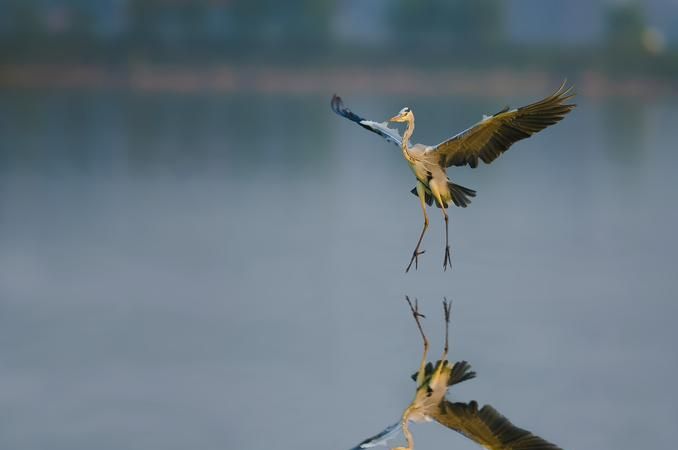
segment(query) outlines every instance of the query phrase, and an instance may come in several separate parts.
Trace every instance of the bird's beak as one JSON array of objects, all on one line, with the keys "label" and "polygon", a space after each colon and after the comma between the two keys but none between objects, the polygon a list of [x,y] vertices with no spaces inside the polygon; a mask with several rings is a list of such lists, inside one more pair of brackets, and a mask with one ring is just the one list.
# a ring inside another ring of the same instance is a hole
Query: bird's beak
[{"label": "bird's beak", "polygon": [[389,119],[389,122],[401,122],[403,121],[402,114],[399,114]]}]

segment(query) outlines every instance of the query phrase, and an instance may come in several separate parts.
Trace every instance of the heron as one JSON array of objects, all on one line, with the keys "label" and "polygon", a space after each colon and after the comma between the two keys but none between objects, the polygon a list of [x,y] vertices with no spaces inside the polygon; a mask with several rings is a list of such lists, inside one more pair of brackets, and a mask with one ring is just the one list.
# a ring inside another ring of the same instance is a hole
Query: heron
[{"label": "heron", "polygon": [[[495,160],[513,144],[562,120],[576,105],[565,102],[574,95],[571,87],[567,88],[565,80],[558,90],[546,98],[526,106],[512,109],[506,107],[491,115],[484,115],[480,121],[450,138],[434,146],[419,144],[409,145],[415,126],[414,112],[408,107],[402,108],[399,113],[385,122],[377,122],[363,118],[344,106],[342,99],[335,94],[330,102],[334,112],[381,136],[401,148],[403,154],[417,181],[412,193],[419,198],[424,218],[424,224],[409,263],[405,271],[409,271],[413,264],[418,269],[418,259],[425,251],[419,249],[430,222],[425,207],[434,204],[442,211],[445,224],[445,249],[443,265],[444,270],[451,266],[448,206],[452,203],[458,207],[467,207],[476,195],[476,191],[452,182],[446,174],[446,168],[453,166],[469,166],[476,169],[480,160],[487,164]],[[398,130],[388,126],[388,122],[407,123],[402,137]]]},{"label": "heron", "polygon": [[413,450],[414,446],[413,436],[409,429],[409,422],[420,422],[435,421],[459,433],[489,450],[562,450],[557,446],[530,432],[514,425],[489,404],[479,408],[477,402],[452,402],[446,399],[446,394],[452,386],[467,380],[475,378],[476,374],[467,361],[451,363],[447,360],[451,303],[444,299],[443,305],[445,324],[445,342],[441,358],[435,365],[427,361],[428,342],[419,319],[425,317],[419,312],[417,300],[413,303],[406,297],[409,306],[423,340],[423,355],[419,369],[412,377],[416,384],[415,397],[404,411],[401,420],[374,436],[363,441],[351,450],[360,450],[382,445],[402,432],[407,443],[407,447],[394,447],[393,450]]}]

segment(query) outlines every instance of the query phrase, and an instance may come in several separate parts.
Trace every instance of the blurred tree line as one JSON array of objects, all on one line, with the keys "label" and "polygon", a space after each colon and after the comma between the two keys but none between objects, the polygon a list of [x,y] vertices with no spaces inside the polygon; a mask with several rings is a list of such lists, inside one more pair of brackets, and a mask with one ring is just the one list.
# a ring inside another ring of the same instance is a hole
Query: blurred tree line
[{"label": "blurred tree line", "polygon": [[[378,64],[406,62],[439,66],[537,65],[541,67],[576,64],[614,70],[624,67],[639,71],[678,71],[676,52],[665,52],[660,36],[649,34],[643,10],[637,2],[611,2],[606,8],[603,40],[585,46],[571,47],[537,42],[514,44],[505,31],[506,2],[499,0],[371,0],[372,4],[359,0],[99,0],[0,0],[0,56],[3,62],[48,62],[125,64],[131,61],[146,61],[160,63],[228,63],[315,64]],[[347,12],[360,17],[361,30],[351,30],[351,24],[338,25],[336,18]],[[354,31],[361,39],[345,39]]]}]

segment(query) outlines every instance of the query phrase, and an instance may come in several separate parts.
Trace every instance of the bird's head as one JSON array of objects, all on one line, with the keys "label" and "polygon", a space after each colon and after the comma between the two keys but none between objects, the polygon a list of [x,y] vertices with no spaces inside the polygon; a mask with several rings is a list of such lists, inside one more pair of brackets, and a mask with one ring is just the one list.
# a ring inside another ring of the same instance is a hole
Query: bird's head
[{"label": "bird's head", "polygon": [[388,120],[391,122],[406,122],[410,120],[413,116],[413,114],[409,107],[404,107],[398,114],[390,119]]}]

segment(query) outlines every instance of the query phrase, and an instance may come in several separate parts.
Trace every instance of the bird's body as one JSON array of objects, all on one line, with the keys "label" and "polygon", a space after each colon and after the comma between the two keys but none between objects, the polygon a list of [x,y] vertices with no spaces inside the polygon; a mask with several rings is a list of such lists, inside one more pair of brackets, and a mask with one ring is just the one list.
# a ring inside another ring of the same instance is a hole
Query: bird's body
[{"label": "bird's body", "polygon": [[476,194],[474,190],[453,183],[447,176],[446,169],[451,166],[464,166],[477,167],[479,159],[489,164],[514,143],[531,135],[561,120],[576,105],[564,103],[574,95],[563,84],[555,93],[545,99],[517,109],[506,108],[491,116],[484,116],[480,122],[437,145],[429,146],[420,144],[410,145],[415,123],[413,111],[406,107],[388,121],[407,123],[403,136],[395,129],[389,127],[387,122],[376,122],[362,118],[344,106],[341,98],[335,95],[331,103],[332,109],[338,114],[383,137],[387,140],[399,146],[417,181],[416,186],[411,192],[419,197],[424,217],[424,225],[406,272],[413,264],[418,265],[418,256],[425,252],[419,250],[424,235],[428,227],[428,218],[425,207],[434,203],[442,210],[446,225],[446,244],[444,262],[444,269],[451,263],[448,230],[449,217],[446,210],[451,203],[465,208]]},{"label": "bird's body", "polygon": [[[433,147],[417,144],[409,148],[409,154],[412,160],[406,160],[414,175],[424,192],[424,201],[430,205],[435,201],[436,206],[443,208],[447,208],[452,202],[461,207],[466,207],[470,202],[469,197],[475,196],[475,191],[466,188],[466,196],[455,191],[454,186],[458,186],[451,182],[447,174],[445,169],[438,164],[436,155]],[[415,186],[415,192],[419,186]]]},{"label": "bird's body", "polygon": [[489,405],[478,408],[477,402],[452,402],[446,399],[446,395],[452,386],[475,377],[475,373],[466,361],[451,363],[447,361],[448,341],[447,329],[450,315],[450,303],[444,302],[446,329],[444,350],[441,358],[435,365],[427,361],[428,342],[419,321],[420,315],[418,308],[408,300],[411,310],[424,341],[424,351],[419,370],[412,376],[417,386],[414,398],[404,412],[399,422],[388,427],[380,433],[362,442],[352,450],[360,450],[384,444],[387,440],[395,437],[398,430],[402,431],[407,442],[407,447],[396,447],[392,450],[414,450],[414,440],[409,428],[409,423],[435,421],[465,436],[489,450],[561,450],[559,447],[528,431],[515,426],[506,418]]},{"label": "bird's body", "polygon": [[418,143],[410,146],[410,139],[414,131],[414,115],[408,108],[404,108],[399,115],[391,119],[391,121],[406,122],[407,126],[401,144],[403,155],[419,184],[420,183],[426,195],[423,199],[430,198],[429,205],[433,199],[439,207],[446,208],[453,199],[449,185],[450,181],[446,173],[446,169],[438,163],[439,157],[435,151],[436,146],[429,146]]}]

